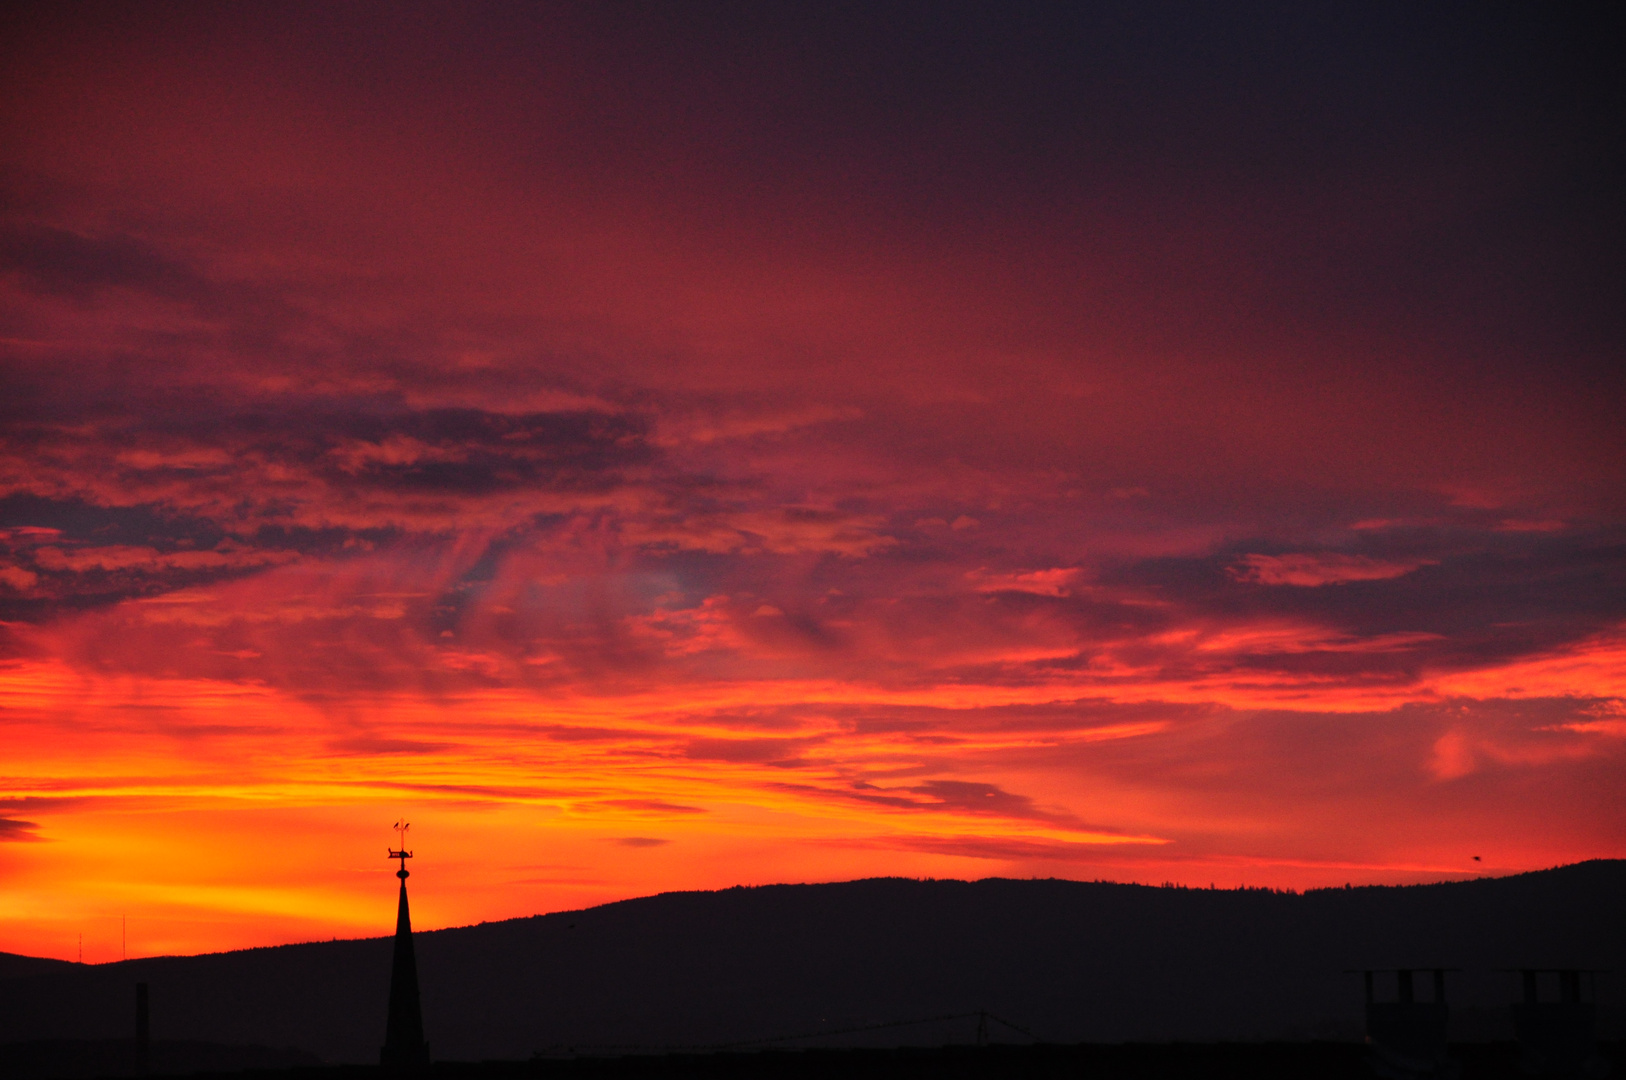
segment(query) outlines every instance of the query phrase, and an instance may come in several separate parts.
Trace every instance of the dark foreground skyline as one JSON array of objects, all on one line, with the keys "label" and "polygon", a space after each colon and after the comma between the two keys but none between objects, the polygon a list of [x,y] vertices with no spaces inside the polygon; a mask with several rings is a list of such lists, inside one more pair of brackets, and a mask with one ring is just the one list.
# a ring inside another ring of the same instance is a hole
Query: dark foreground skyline
[{"label": "dark foreground skyline", "polygon": [[[657,1051],[974,1043],[981,1013],[992,1042],[1031,1043],[1307,1040],[1360,1041],[1363,1023],[1362,967],[1446,967],[1454,1040],[1511,1040],[1508,1005],[1522,996],[1518,975],[1500,967],[1626,968],[1626,940],[1617,914],[1626,898],[1626,863],[1596,862],[1514,877],[1438,885],[1327,890],[1300,895],[1259,890],[1197,890],[1057,881],[921,881],[901,879],[670,894],[580,911],[416,934],[425,1033],[438,1061]],[[154,1038],[290,1048],[330,1062],[377,1063],[390,981],[391,939],[380,938],[89,966],[0,957],[0,1043],[43,1038],[128,1038],[134,982],[151,986]],[[1617,1041],[1626,1031],[1626,994],[1605,975],[1597,989],[1600,1035]]]}]

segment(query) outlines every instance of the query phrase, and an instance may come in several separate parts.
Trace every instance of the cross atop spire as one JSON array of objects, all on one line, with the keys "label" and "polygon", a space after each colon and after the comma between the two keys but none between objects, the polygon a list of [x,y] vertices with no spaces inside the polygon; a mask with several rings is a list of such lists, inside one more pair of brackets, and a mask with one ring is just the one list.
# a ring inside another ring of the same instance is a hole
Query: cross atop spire
[{"label": "cross atop spire", "polygon": [[411,874],[405,868],[405,860],[413,857],[412,852],[406,850],[405,837],[410,825],[402,818],[392,827],[397,831],[400,850],[390,849],[388,858],[400,860],[400,868],[395,875],[403,881]]}]

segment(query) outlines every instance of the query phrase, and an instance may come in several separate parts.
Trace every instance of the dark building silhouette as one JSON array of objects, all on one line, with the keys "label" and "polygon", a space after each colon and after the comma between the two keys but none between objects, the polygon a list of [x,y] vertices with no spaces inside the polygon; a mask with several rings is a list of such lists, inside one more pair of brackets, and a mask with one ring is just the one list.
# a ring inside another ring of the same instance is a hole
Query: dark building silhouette
[{"label": "dark building silhouette", "polygon": [[150,1035],[149,988],[147,982],[137,982],[136,987],[136,1070],[142,1074],[148,1073],[150,1061]]},{"label": "dark building silhouette", "polygon": [[[1366,1037],[1370,1050],[1370,1064],[1377,1075],[1393,1078],[1456,1076],[1460,1068],[1447,1053],[1448,1008],[1445,1002],[1445,969],[1395,969],[1396,1000],[1378,1002],[1373,978],[1379,969],[1363,971],[1366,1006]],[[1430,1000],[1417,1000],[1414,975],[1420,970],[1432,971],[1432,996]]]},{"label": "dark building silhouette", "polygon": [[[1602,1077],[1610,1074],[1608,1064],[1599,1055],[1596,1040],[1596,969],[1520,969],[1522,1000],[1512,1006],[1515,1033],[1521,1050],[1521,1068],[1526,1074],[1540,1076]],[[1558,1000],[1543,1000],[1540,992],[1541,976],[1557,976]],[[1586,993],[1583,997],[1583,975]]]},{"label": "dark building silhouette", "polygon": [[427,1069],[429,1065],[429,1047],[424,1037],[416,963],[411,929],[406,880],[411,875],[405,868],[405,860],[412,857],[412,852],[405,850],[404,839],[408,825],[404,821],[396,825],[401,834],[402,846],[400,850],[390,849],[389,858],[401,860],[396,876],[400,879],[397,922],[394,944],[385,1042],[380,1053],[380,1065],[395,1073]]}]

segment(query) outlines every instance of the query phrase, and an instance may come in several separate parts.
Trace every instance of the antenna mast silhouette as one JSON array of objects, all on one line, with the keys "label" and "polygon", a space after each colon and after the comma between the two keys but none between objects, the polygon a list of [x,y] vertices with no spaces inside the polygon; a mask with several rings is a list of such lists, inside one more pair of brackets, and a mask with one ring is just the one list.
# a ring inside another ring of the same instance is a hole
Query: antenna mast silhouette
[{"label": "antenna mast silhouette", "polygon": [[417,976],[406,885],[410,873],[405,867],[405,861],[414,855],[406,846],[406,834],[410,826],[403,818],[394,825],[400,847],[388,849],[388,858],[400,861],[396,875],[400,881],[397,924],[394,945],[385,1043],[380,1052],[380,1064],[389,1071],[400,1073],[428,1070],[429,1064],[429,1047],[424,1038]]}]

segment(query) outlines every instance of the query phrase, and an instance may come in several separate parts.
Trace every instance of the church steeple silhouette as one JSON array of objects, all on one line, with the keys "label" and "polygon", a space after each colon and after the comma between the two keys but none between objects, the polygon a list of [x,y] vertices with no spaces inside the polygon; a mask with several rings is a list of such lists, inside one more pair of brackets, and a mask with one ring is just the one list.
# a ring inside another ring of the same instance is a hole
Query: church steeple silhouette
[{"label": "church steeple silhouette", "polygon": [[401,848],[389,850],[389,858],[401,860],[396,876],[400,879],[397,922],[392,965],[386,1036],[380,1055],[380,1063],[387,1071],[405,1072],[427,1069],[429,1065],[429,1047],[424,1038],[419,991],[405,879],[411,875],[405,868],[405,860],[413,856],[405,847],[405,836],[409,825],[403,819],[394,826],[400,836]]}]

